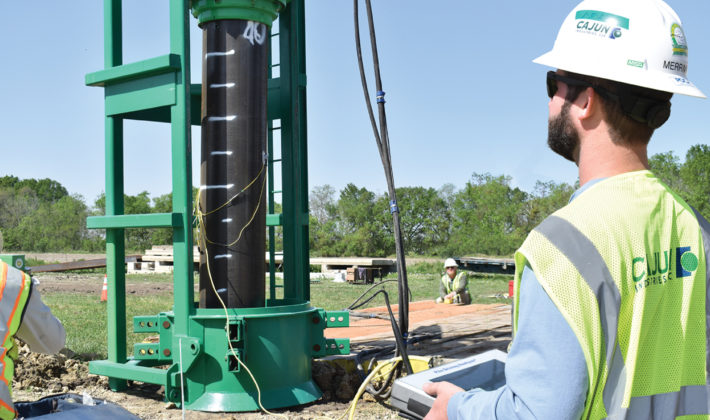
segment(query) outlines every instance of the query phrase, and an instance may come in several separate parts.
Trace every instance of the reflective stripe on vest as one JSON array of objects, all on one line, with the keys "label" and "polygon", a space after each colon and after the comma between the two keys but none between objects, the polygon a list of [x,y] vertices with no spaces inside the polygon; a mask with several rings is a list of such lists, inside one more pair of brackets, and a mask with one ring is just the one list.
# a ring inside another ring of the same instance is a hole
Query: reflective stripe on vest
[{"label": "reflective stripe on vest", "polygon": [[[596,297],[598,303],[602,330],[605,343],[606,366],[612,366],[612,356],[616,354],[621,355],[620,351],[616,351],[616,338],[621,299],[619,291],[602,257],[592,242],[574,226],[569,222],[557,216],[550,216],[535,229],[541,234],[552,244],[562,252],[575,267]],[[605,389],[604,398],[604,405],[608,408],[607,394]],[[592,390],[591,395],[595,395],[597,390]],[[600,363],[599,370],[604,367]]]},{"label": "reflective stripe on vest", "polygon": [[31,285],[31,281],[28,275],[22,271],[11,268],[5,263],[1,263],[0,276],[0,337],[2,337],[2,346],[0,356],[0,380],[2,384],[0,388],[0,399],[4,402],[0,406],[0,418],[4,418],[6,406],[13,407],[11,393],[11,388],[14,371],[14,363],[9,354],[14,345],[14,337],[20,325],[22,312],[27,302]]},{"label": "reflective stripe on vest", "polygon": [[[11,404],[12,398],[9,388],[3,383],[0,383],[0,419],[12,419],[16,416],[16,412],[12,403]],[[10,404],[8,405],[7,401],[10,401]]]},{"label": "reflective stripe on vest", "polygon": [[[462,279],[467,275],[463,272],[459,271],[454,279],[450,279],[449,274],[444,274],[441,279],[441,281],[445,289],[447,294],[452,292],[458,289],[461,285]],[[466,284],[465,290],[469,289],[467,284]]]}]

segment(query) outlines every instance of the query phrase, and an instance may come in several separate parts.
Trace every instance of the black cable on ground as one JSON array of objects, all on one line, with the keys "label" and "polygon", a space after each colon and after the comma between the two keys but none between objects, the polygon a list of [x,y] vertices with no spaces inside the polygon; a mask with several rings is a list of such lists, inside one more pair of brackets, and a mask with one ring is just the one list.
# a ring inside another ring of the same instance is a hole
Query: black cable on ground
[{"label": "black cable on ground", "polygon": [[402,243],[399,215],[391,163],[389,140],[386,118],[384,92],[382,88],[374,25],[370,0],[365,0],[367,10],[368,22],[376,84],[379,124],[379,133],[375,120],[364,70],[360,40],[358,0],[354,0],[354,16],[356,48],[362,85],[368,112],[382,162],[387,182],[390,201],[390,210],[393,220],[398,279],[398,295],[399,329],[402,343],[398,343],[398,352],[402,355],[404,364],[408,373],[412,373],[411,364],[406,354],[406,342],[408,334],[408,294],[409,290],[406,272],[406,265]]},{"label": "black cable on ground", "polygon": [[[357,309],[363,306],[369,302],[375,295],[369,298],[365,301],[359,303],[360,299],[361,299],[374,288],[388,282],[399,281],[394,279],[387,279],[389,280],[384,280],[374,284],[371,286],[356,299],[349,307],[344,309],[349,311]],[[407,288],[409,300],[412,300],[412,295],[411,290]]]},{"label": "black cable on ground", "polygon": [[[391,385],[395,378],[401,375],[401,365],[400,365],[390,371],[386,379],[379,388],[376,388],[372,385],[368,385],[366,389],[375,397],[381,399],[385,399],[389,398],[391,391]],[[393,315],[387,292],[383,290],[379,290],[373,297],[380,293],[384,295],[387,308],[389,313],[393,331],[398,347],[402,356],[402,360],[409,362],[406,346]],[[405,368],[408,374],[414,373],[413,372],[410,364],[408,367],[405,363]]]},{"label": "black cable on ground", "polygon": [[[370,287],[357,298],[346,310],[353,310],[365,305],[367,303],[366,302],[362,303],[358,303],[360,299],[361,299],[374,288],[379,286],[385,283],[389,282],[398,281],[393,279],[388,279],[374,284]],[[367,301],[368,303],[371,298]],[[373,297],[375,296],[374,294]]]},{"label": "black cable on ground", "polygon": [[379,290],[376,294],[382,293],[384,295],[386,304],[388,310],[393,331],[398,348],[403,360],[407,373],[410,374],[414,371],[412,371],[410,360],[409,362],[406,346],[403,336],[394,318],[390,304],[388,295],[385,290]]}]

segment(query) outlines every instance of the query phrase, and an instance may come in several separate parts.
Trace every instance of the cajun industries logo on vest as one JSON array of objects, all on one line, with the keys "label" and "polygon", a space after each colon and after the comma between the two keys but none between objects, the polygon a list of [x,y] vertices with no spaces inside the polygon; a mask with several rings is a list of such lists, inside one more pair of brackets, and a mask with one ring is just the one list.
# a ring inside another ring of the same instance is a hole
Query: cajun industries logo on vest
[{"label": "cajun industries logo on vest", "polygon": [[689,277],[698,267],[699,262],[697,256],[692,252],[690,247],[676,247],[662,252],[657,251],[643,257],[635,257],[632,261],[632,276],[634,283],[634,288],[638,291],[650,286],[662,285],[674,279]]},{"label": "cajun industries logo on vest", "polygon": [[616,39],[621,37],[625,30],[629,30],[629,19],[624,17],[600,11],[588,10],[578,10],[575,15],[577,32],[584,33],[610,39]]}]

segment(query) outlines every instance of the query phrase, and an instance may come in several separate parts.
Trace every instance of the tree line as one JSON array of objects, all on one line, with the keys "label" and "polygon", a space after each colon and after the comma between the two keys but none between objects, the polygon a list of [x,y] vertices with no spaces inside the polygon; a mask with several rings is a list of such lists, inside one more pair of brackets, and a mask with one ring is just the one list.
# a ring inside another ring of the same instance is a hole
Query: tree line
[{"label": "tree line", "polygon": [[[460,190],[450,183],[439,188],[402,187],[397,190],[404,249],[410,255],[454,256],[475,255],[510,256],[532,229],[550,214],[567,203],[577,185],[538,181],[530,193],[513,186],[510,176],[474,173]],[[13,176],[0,177],[0,231],[4,237],[4,249],[41,252],[81,250],[101,253],[105,248],[104,231],[86,229],[86,217],[104,214],[105,198],[102,194],[91,205],[87,205],[81,196],[69,194],[61,184],[51,179],[19,179]],[[394,254],[394,240],[389,198],[349,183],[339,192],[329,185],[316,186],[310,193],[310,254],[317,256],[389,256]],[[650,157],[649,164],[653,172],[703,215],[710,220],[710,146],[697,144],[689,149],[683,161],[671,151]],[[148,192],[124,196],[126,214],[162,213],[171,211],[172,195],[166,194],[151,199]],[[154,245],[171,243],[172,231],[168,229],[146,229],[126,229],[126,249],[133,251],[142,251]],[[276,248],[281,249],[282,234],[277,227]]]}]

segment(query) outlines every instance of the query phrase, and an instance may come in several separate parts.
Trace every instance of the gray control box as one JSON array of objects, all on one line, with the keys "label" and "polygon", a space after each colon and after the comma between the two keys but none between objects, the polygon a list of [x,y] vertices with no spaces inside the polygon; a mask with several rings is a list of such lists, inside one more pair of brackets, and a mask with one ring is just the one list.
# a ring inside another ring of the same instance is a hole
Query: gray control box
[{"label": "gray control box", "polygon": [[494,390],[505,384],[505,363],[507,354],[498,350],[491,350],[483,353],[433,368],[398,379],[394,382],[391,396],[390,404],[399,410],[402,417],[414,419],[422,419],[430,409],[435,399],[421,389],[425,383],[445,381],[450,382],[466,390],[477,388],[488,390]]}]

